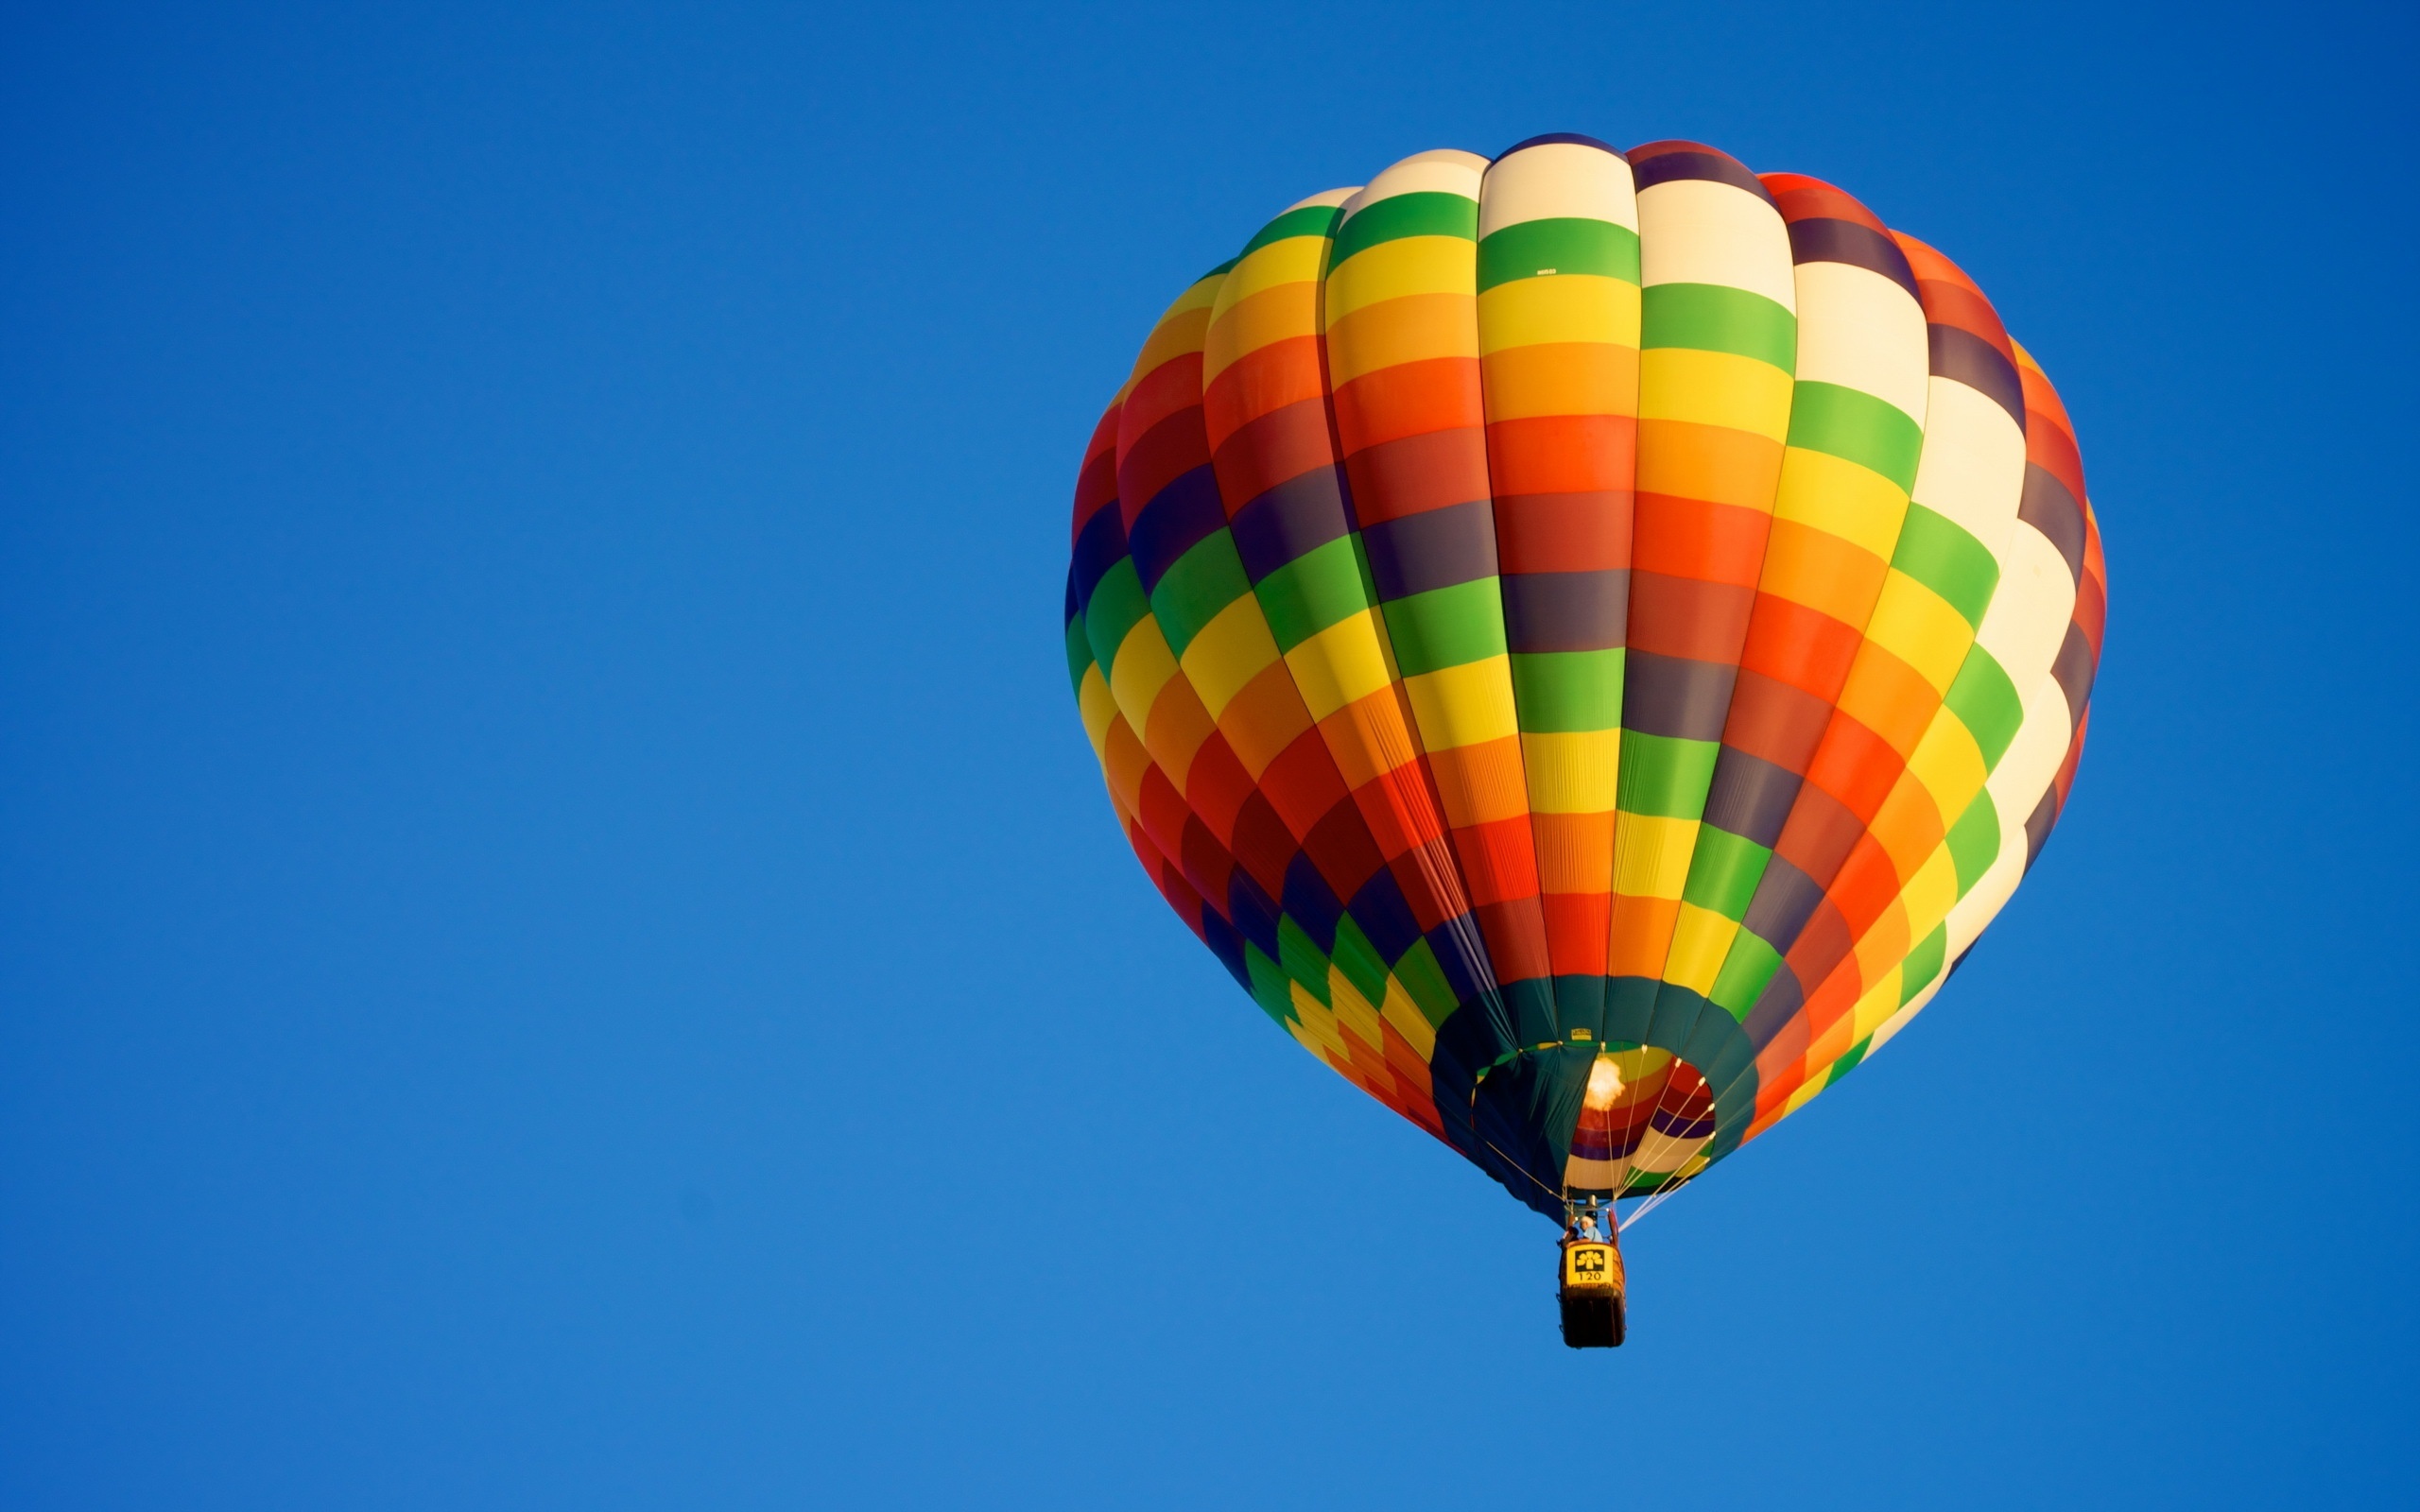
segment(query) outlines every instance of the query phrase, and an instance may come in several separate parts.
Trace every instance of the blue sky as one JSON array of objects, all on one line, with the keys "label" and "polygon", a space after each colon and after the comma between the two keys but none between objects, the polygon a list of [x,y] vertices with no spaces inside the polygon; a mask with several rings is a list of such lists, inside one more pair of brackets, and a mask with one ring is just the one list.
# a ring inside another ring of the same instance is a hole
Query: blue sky
[{"label": "blue sky", "polygon": [[[1526,9],[1394,6],[1152,9],[556,8],[15,10],[0,35],[0,1503],[14,1507],[1491,1506],[1590,1493],[1694,1506],[2391,1505],[2409,1496],[2415,1392],[2411,930],[2413,20],[2394,7]],[[1162,304],[1286,203],[1434,146],[1489,151],[1554,129],[1627,144],[1680,135],[1839,183],[1974,272],[2071,406],[2109,546],[2113,618],[2082,782],[2042,865],[1939,1003],[1868,1069],[1634,1229],[1633,1343],[1581,1356],[1554,1336],[1548,1226],[1293,1048],[1167,913],[1119,841],[1067,693],[1058,630],[1067,496],[1089,427]]]}]

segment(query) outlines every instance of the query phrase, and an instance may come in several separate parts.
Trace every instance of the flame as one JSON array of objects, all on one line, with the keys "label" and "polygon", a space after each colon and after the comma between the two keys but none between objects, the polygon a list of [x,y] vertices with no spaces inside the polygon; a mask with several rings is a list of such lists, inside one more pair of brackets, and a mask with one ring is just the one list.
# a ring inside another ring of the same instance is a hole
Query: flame
[{"label": "flame", "polygon": [[1622,1091],[1623,1083],[1618,1067],[1612,1056],[1599,1056],[1593,1063],[1584,1096],[1584,1107],[1600,1110],[1611,1108]]}]

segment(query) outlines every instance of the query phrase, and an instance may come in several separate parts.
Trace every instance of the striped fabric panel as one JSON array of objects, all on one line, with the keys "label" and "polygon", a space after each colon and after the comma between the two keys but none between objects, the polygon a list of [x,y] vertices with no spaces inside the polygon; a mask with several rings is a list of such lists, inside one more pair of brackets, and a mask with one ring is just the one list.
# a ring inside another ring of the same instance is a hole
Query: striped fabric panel
[{"label": "striped fabric panel", "polygon": [[1474,986],[1517,1043],[1555,1037],[1543,919],[1502,611],[1481,392],[1477,305],[1478,203],[1485,158],[1447,151],[1419,154],[1389,168],[1345,204],[1324,284],[1322,316],[1336,433],[1343,454],[1354,519],[1396,672],[1439,801],[1486,968]]},{"label": "striped fabric panel", "polygon": [[1800,1009],[1866,926],[1916,873],[1946,831],[1941,808],[1959,813],[2005,741],[1996,727],[1979,736],[1961,713],[1979,702],[1999,710],[2014,699],[1991,699],[2007,679],[1973,644],[1996,585],[2022,484],[2022,421],[1958,367],[1933,327],[1998,329],[1977,291],[1920,275],[1933,377],[1927,395],[1927,423],[1914,490],[1880,596],[1840,696],[1715,993],[1743,1022],[1758,1055],[1759,1116],[1772,1116],[1774,1074],[1805,1052],[1809,1032]]},{"label": "striped fabric panel", "polygon": [[1293,206],[1250,240],[1216,301],[1204,349],[1203,408],[1219,496],[1268,645],[1292,687],[1353,805],[1315,839],[1343,909],[1321,941],[1329,954],[1332,993],[1357,995],[1425,1065],[1433,1051],[1436,1026],[1465,998],[1483,965],[1451,923],[1466,916],[1442,820],[1397,689],[1332,441],[1319,329],[1320,290],[1333,232],[1350,191],[1333,191]]},{"label": "striped fabric panel", "polygon": [[[1120,405],[1113,403],[1094,435],[1076,493],[1072,534],[1076,544],[1066,584],[1067,651],[1080,711],[1122,830],[1146,870],[1178,914],[1248,989],[1251,986],[1239,939],[1225,918],[1223,885],[1208,883],[1218,904],[1203,897],[1201,872],[1191,877],[1143,828],[1146,785],[1167,781],[1116,703],[1088,632],[1098,624],[1105,643],[1115,645],[1126,638],[1115,629],[1121,596],[1115,588],[1100,599],[1100,616],[1088,620],[1087,614],[1103,578],[1125,558],[1122,521],[1115,488],[1115,442]],[[1164,826],[1165,843],[1183,850],[1184,820],[1179,816],[1174,826]],[[1199,864],[1207,858],[1197,847],[1193,859]]]},{"label": "striped fabric panel", "polygon": [[2017,730],[2004,756],[1923,869],[1955,877],[1954,902],[1913,888],[1893,901],[1893,914],[1860,937],[1856,952],[1807,1000],[1810,1042],[1796,1067],[1766,1079],[1763,1105],[1775,1122],[1839,1079],[1918,1012],[2012,895],[2035,849],[2023,819],[2052,805],[2086,716],[2090,670],[2073,665],[2080,620],[2098,625],[2102,594],[2085,563],[2099,558],[2097,536],[2082,496],[2083,472],[2070,423],[2048,381],[2021,348],[2014,348],[2026,404],[2028,459],[2026,486],[2006,558],[2008,569],[1978,640],[2028,693]]},{"label": "striped fabric panel", "polygon": [[1299,1043],[1551,1215],[1565,1191],[1647,1193],[1686,1180],[1844,1075],[1919,1012],[2022,877],[2058,817],[2081,756],[2106,609],[2105,564],[2065,408],[1969,279],[1825,183],[1747,169],[1696,143],[1657,143],[1624,156],[1584,136],[1530,140],[1496,160],[1433,152],[1288,209],[1168,308],[1087,448],[1075,496],[1065,610],[1068,674],[1123,834],[1169,906]]},{"label": "striped fabric panel", "polygon": [[[2097,518],[2086,497],[2083,507],[2085,538],[2083,582],[2079,590],[2075,610],[2055,670],[2071,709],[2077,709],[2074,732],[2051,790],[2027,820],[2027,867],[2030,870],[2064,810],[2079,767],[2090,720],[2089,698],[2101,653],[2107,609],[2106,567]],[[2057,422],[2072,437],[2063,409],[2045,377],[2041,382],[2048,406],[2056,406]],[[2030,359],[2019,352],[2031,378],[2039,374]]]},{"label": "striped fabric panel", "polygon": [[1789,231],[1768,190],[1737,160],[1697,144],[1666,141],[1633,150],[1643,255],[1640,394],[1627,666],[1616,823],[1616,865],[1607,962],[1609,1039],[1643,1040],[1681,907],[1754,603],[1784,458],[1799,340]]},{"label": "striped fabric panel", "polygon": [[[1963,919],[1966,944],[1947,951],[1945,938],[1958,938],[1961,922],[1954,914],[1950,928],[1927,938],[1928,950],[1920,950],[1910,963],[1901,1006],[1882,1021],[1871,1036],[1831,1070],[1825,1084],[1839,1080],[1851,1067],[1888,1042],[1928,1005],[1947,981],[1949,971],[1943,968],[1944,953],[1951,970],[2005,903],[2009,895],[2001,894],[1985,901]],[[2038,857],[2037,833],[2046,839],[2074,778],[2091,718],[2088,703],[2039,802],[2031,812],[2039,813],[2047,806],[2050,818],[2036,831],[2028,829],[2026,844]],[[2086,502],[2087,563],[2098,565],[2100,547],[2097,519]],[[2088,588],[2079,595],[2080,602],[2097,596],[2105,606],[2105,577],[2087,566]]]},{"label": "striped fabric panel", "polygon": [[1208,445],[1202,402],[1202,349],[1216,296],[1227,282],[1223,266],[1177,301],[1147,345],[1120,407],[1116,482],[1129,555],[1106,575],[1092,603],[1132,582],[1144,594],[1140,612],[1103,664],[1115,704],[1151,758],[1135,812],[1143,829],[1213,900],[1224,883],[1224,916],[1242,938],[1240,952],[1253,994],[1307,1047],[1409,1118],[1435,1126],[1421,1059],[1357,989],[1340,987],[1334,960],[1341,903],[1378,865],[1367,831],[1274,646],[1228,528]]},{"label": "striped fabric panel", "polygon": [[[1773,174],[1765,178],[1789,228],[1800,323],[1799,359],[1789,443],[1739,679],[1728,713],[1706,817],[1685,894],[1666,981],[1697,1000],[1713,999],[1744,1018],[1745,993],[1718,991],[1718,981],[1830,722],[1889,576],[1917,472],[1928,405],[1927,325],[1913,272],[1879,220],[1851,198],[1814,180]],[[1762,967],[1762,955],[1742,951],[1739,962]],[[1736,965],[1724,988],[1735,988],[1742,971]]]},{"label": "striped fabric panel", "polygon": [[[2007,621],[2006,640],[2024,644],[1995,648],[2019,686],[2026,689],[2023,721],[2007,755],[1992,773],[1984,795],[1952,833],[1966,850],[1959,858],[1960,898],[1946,919],[1946,953],[1953,961],[1962,954],[2013,893],[2038,847],[2028,822],[2052,796],[2053,785],[2085,712],[2092,667],[2097,661],[2099,604],[2106,602],[2086,564],[2097,558],[2097,541],[2081,490],[2083,477],[2070,422],[2050,383],[2020,347],[2016,352],[2028,406],[2029,476],[2014,540],[2031,556],[2029,566],[2004,585],[1985,631]],[[2097,628],[2087,642],[2077,626],[2080,618],[2090,618]]]},{"label": "striped fabric panel", "polygon": [[2106,614],[2106,577],[2097,522],[2090,508],[2073,426],[2057,393],[2032,358],[2020,348],[2017,352],[2031,413],[2038,413],[2048,441],[2039,460],[2040,478],[2029,474],[2028,505],[2048,513],[2064,510],[2071,501],[2083,521],[2081,580],[2073,616],[2053,666],[2076,729],[2049,812],[2028,816],[2028,867],[2037,855],[2065,800],[2080,753],[2092,684],[2097,675]]},{"label": "striped fabric panel", "polygon": [[1628,608],[1638,386],[1640,306],[1637,210],[1629,163],[1604,143],[1570,136],[1539,139],[1512,147],[1488,170],[1480,193],[1478,321],[1504,622],[1560,1033],[1600,1034],[1614,864],[1614,832]]}]

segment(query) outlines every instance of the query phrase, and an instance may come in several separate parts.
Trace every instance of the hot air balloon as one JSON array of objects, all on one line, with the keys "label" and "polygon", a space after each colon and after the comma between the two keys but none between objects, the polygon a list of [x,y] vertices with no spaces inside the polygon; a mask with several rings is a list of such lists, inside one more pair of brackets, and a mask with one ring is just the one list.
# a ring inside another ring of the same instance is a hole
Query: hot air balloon
[{"label": "hot air balloon", "polygon": [[2049,382],[1960,267],[1831,185],[1676,140],[1621,151],[1583,135],[1545,135],[1489,158],[1431,150],[1286,209],[1167,308],[1090,439],[1075,493],[1064,613],[1069,676],[1119,824],[1166,902],[1297,1043],[1560,1225],[1565,1341],[1618,1344],[1626,1320],[1615,1201],[1659,1202],[1845,1077],[1925,1008],[2038,856],[2067,799],[2083,743],[2107,602],[2102,551],[2069,420]]}]

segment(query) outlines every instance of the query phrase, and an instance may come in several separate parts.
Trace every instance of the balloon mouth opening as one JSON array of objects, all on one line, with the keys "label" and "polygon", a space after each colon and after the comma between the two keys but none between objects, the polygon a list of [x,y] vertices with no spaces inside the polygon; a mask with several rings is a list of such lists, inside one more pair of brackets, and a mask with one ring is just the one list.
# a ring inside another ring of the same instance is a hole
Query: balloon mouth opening
[{"label": "balloon mouth opening", "polygon": [[1703,1169],[1717,1125],[1712,1088],[1697,1067],[1668,1052],[1646,1046],[1619,1050],[1609,1046],[1592,1058],[1564,1167],[1563,1183],[1568,1194],[1618,1197],[1648,1194],[1689,1178]]}]

